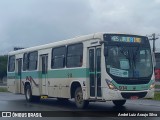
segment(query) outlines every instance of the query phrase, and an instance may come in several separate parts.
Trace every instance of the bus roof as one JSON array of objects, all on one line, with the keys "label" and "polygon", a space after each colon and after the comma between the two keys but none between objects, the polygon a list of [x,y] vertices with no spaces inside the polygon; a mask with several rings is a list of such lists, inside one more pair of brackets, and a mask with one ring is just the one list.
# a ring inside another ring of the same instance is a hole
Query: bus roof
[{"label": "bus roof", "polygon": [[[21,53],[30,52],[43,49],[51,48],[57,46],[61,46],[69,44],[72,44],[85,41],[92,39],[101,39],[102,41],[103,37],[103,34],[123,34],[121,33],[112,33],[100,32],[98,33],[91,34],[87,35],[79,36],[73,38],[60,41],[54,42],[47,44],[36,46],[27,48],[14,51],[9,52],[8,55],[20,54]],[[129,34],[127,35],[131,35],[133,34]]]}]

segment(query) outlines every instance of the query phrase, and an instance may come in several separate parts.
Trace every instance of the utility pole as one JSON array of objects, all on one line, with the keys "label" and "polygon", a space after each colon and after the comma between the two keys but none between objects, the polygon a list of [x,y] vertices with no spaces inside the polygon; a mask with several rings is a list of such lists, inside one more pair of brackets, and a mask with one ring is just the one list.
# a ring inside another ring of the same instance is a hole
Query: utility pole
[{"label": "utility pole", "polygon": [[153,52],[154,54],[156,49],[155,46],[155,41],[159,38],[155,36],[157,35],[154,33],[150,36],[153,37],[148,40],[153,40]]}]

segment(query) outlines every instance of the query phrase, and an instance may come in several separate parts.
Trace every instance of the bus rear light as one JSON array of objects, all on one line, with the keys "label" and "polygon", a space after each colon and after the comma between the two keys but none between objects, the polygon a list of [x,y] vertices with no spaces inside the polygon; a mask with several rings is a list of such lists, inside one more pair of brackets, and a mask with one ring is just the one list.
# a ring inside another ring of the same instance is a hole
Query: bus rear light
[{"label": "bus rear light", "polygon": [[117,89],[113,84],[111,81],[106,79],[106,82],[109,88],[113,90],[117,90]]}]

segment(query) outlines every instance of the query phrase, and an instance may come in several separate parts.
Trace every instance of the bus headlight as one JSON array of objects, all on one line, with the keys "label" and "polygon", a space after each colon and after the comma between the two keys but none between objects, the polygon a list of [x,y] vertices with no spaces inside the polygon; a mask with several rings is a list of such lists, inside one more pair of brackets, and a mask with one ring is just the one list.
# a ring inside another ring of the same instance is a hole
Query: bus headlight
[{"label": "bus headlight", "polygon": [[111,81],[106,79],[106,82],[110,89],[114,90],[118,90],[117,89],[113,84]]},{"label": "bus headlight", "polygon": [[156,88],[155,87],[155,83],[154,82],[150,85],[150,89]]}]

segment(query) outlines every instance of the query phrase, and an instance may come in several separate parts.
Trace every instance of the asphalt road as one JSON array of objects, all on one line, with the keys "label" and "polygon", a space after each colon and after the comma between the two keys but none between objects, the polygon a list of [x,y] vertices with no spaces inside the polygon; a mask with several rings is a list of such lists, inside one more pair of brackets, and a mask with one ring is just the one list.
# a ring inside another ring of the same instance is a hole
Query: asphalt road
[{"label": "asphalt road", "polygon": [[[38,103],[28,103],[25,101],[25,97],[24,95],[9,93],[1,92],[0,95],[0,111],[80,111],[85,112],[90,111],[94,111],[94,115],[96,113],[95,111],[109,112],[120,111],[126,113],[124,112],[143,111],[160,111],[160,103],[159,101],[149,100],[128,100],[124,106],[120,108],[114,107],[113,103],[109,101],[107,102],[100,102],[90,103],[87,109],[83,110],[81,110],[77,109],[75,105],[73,100],[70,100],[66,102],[61,102],[56,99],[44,99],[42,100]],[[55,118],[56,120],[59,119],[66,120],[71,118],[75,120],[75,117],[63,117],[63,115]],[[96,118],[90,117],[76,117],[76,120],[88,119],[90,119],[94,120]],[[112,117],[109,119],[122,119],[126,118],[127,120],[127,117]],[[154,119],[152,120],[158,119],[156,120],[160,119],[156,117],[148,117],[144,120],[149,119],[147,120]],[[45,118],[45,120],[51,119],[53,120],[53,118]],[[105,117],[102,117],[98,119],[105,119]],[[135,119],[135,117],[133,117],[129,119]],[[141,117],[137,119],[143,119],[142,117]],[[1,117],[0,120],[2,119]]]}]

